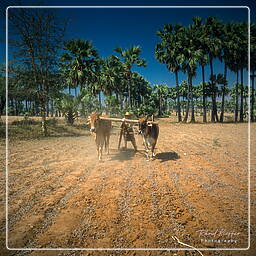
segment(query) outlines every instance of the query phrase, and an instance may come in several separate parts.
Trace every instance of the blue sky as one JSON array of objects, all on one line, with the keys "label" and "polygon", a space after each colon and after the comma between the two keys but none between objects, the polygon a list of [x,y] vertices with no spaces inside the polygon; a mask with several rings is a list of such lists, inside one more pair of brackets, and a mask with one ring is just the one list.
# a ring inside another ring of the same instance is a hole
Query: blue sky
[{"label": "blue sky", "polygon": [[[139,71],[146,79],[152,83],[165,83],[172,87],[175,84],[174,75],[167,70],[165,65],[160,64],[155,58],[154,53],[156,43],[160,40],[156,33],[158,30],[163,28],[164,24],[168,23],[173,24],[180,23],[185,26],[191,23],[192,17],[197,16],[205,18],[209,16],[216,16],[224,22],[232,21],[246,21],[248,18],[248,10],[245,8],[234,9],[234,8],[223,9],[217,8],[198,8],[194,9],[188,8],[155,8],[151,9],[147,8],[139,9],[120,8],[116,9],[86,9],[63,9],[58,12],[63,13],[70,18],[70,24],[66,36],[68,38],[79,38],[91,40],[98,50],[101,56],[106,57],[114,53],[113,49],[119,46],[125,48],[135,45],[141,46],[142,50],[142,57],[146,59],[148,66],[145,68],[138,68],[134,67],[133,71]],[[220,63],[216,62],[215,67],[216,72],[223,73],[223,68]],[[198,69],[198,75],[194,80],[195,84],[201,82],[201,71]],[[229,79],[231,83],[235,80],[235,74],[229,74]],[[180,80],[186,79],[186,75],[181,73]],[[209,68],[205,69],[208,73]]]},{"label": "blue sky", "polygon": [[[134,68],[133,70],[141,73],[151,84],[164,83],[170,86],[175,85],[175,76],[167,70],[165,66],[161,64],[155,59],[154,52],[155,46],[159,39],[155,32],[163,28],[164,24],[173,24],[180,23],[185,26],[192,22],[192,17],[197,16],[204,18],[211,16],[215,16],[224,22],[233,21],[248,21],[248,9],[244,8],[132,8],[112,8],[108,9],[104,8],[59,8],[57,12],[60,19],[69,20],[69,24],[65,36],[66,39],[76,38],[88,40],[91,40],[99,52],[100,56],[105,57],[115,54],[113,49],[119,47],[126,48],[135,45],[141,46],[142,50],[142,56],[146,61],[148,65],[146,68]],[[121,2],[113,1],[56,1],[47,2],[43,5],[99,5],[163,5],[197,5],[201,6],[205,4],[215,6],[219,5],[234,6],[240,6],[251,5],[251,19],[254,20],[255,1],[240,1],[236,0],[230,1],[138,1]],[[216,73],[223,73],[223,65],[217,61],[214,67]],[[228,71],[229,84],[232,85],[235,80],[235,75]],[[201,82],[201,73],[199,68],[195,79],[194,84]],[[34,5],[36,1],[23,1],[25,5]],[[180,74],[180,81],[187,79],[185,74]],[[209,77],[209,66],[206,69],[206,76]],[[247,77],[245,72],[245,78]]]}]

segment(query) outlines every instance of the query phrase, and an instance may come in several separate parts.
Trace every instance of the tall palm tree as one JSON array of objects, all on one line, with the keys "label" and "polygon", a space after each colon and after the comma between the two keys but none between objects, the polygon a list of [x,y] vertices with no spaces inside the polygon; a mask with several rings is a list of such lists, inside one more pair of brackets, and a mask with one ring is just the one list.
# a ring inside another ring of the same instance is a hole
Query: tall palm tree
[{"label": "tall palm tree", "polygon": [[193,93],[193,78],[196,74],[197,63],[200,61],[202,54],[202,50],[197,47],[198,46],[193,43],[196,41],[197,34],[194,26],[193,25],[189,25],[184,31],[181,36],[180,40],[183,50],[183,52],[179,55],[177,59],[181,66],[183,71],[187,73],[188,77],[188,88],[187,105],[186,114],[184,118],[183,122],[187,122],[188,117],[188,113],[190,105],[191,105],[191,122],[195,122],[194,108]]},{"label": "tall palm tree", "polygon": [[197,33],[195,44],[197,44],[197,47],[200,48],[200,49],[202,53],[200,57],[199,64],[201,66],[202,74],[202,83],[203,111],[203,122],[207,122],[207,118],[206,99],[206,90],[205,85],[206,87],[205,80],[205,67],[209,62],[209,58],[207,50],[207,30],[205,24],[204,25],[201,17],[194,17],[192,18],[195,31],[196,35]]},{"label": "tall palm tree", "polygon": [[123,90],[125,89],[122,81],[124,80],[125,67],[123,63],[117,57],[112,55],[104,60],[102,67],[100,78],[103,89],[104,94],[109,96],[113,93],[115,93],[117,101],[119,102],[119,94],[122,94]]},{"label": "tall palm tree", "polygon": [[232,58],[232,47],[230,47],[230,43],[231,43],[233,38],[232,23],[226,23],[228,24],[224,24],[223,30],[224,36],[222,43],[222,49],[223,47],[222,54],[222,58],[224,61],[224,78],[226,82],[223,84],[222,91],[221,110],[220,118],[220,122],[223,122],[224,120],[224,112],[225,100],[225,96],[227,93],[227,88],[228,84],[227,80],[227,76],[228,62],[229,64]]},{"label": "tall palm tree", "polygon": [[[221,57],[221,53],[223,36],[223,24],[215,17],[208,17],[206,20],[205,26],[206,30],[206,34],[207,50],[209,55],[210,71],[210,77],[213,77],[214,73],[213,68],[213,61],[215,58],[219,58]],[[212,82],[212,110],[211,121],[214,122],[219,120],[218,117],[217,111],[216,96],[214,85]]]},{"label": "tall palm tree", "polygon": [[177,60],[177,58],[182,51],[182,48],[180,42],[180,38],[182,33],[184,33],[184,27],[178,24],[174,26],[170,25],[172,24],[168,24],[166,25],[165,25],[163,30],[158,31],[157,34],[161,39],[161,42],[156,45],[155,54],[156,57],[159,62],[167,65],[167,69],[175,74],[176,83],[177,99],[178,122],[182,122],[180,103],[180,98],[179,83],[178,74],[181,69],[180,65]]},{"label": "tall palm tree", "polygon": [[[225,58],[225,62],[227,66],[232,72],[236,73],[235,96],[235,122],[239,121],[238,120],[239,106],[239,91],[243,98],[243,86],[242,87],[240,91],[239,86],[239,76],[239,72],[240,70],[241,78],[241,83],[243,83],[243,69],[247,60],[246,61],[247,55],[246,51],[247,47],[248,46],[244,44],[244,39],[243,41],[244,36],[243,34],[244,32],[242,28],[243,27],[244,29],[244,25],[238,24],[240,23],[231,22],[226,25],[228,31],[228,35],[227,46],[223,48],[227,51],[223,53],[226,54]],[[243,110],[243,106],[240,106],[240,115]],[[241,122],[243,119],[242,115],[240,118]],[[242,99],[241,98],[241,103],[243,103],[243,99]],[[245,50],[240,48],[242,47],[246,49]]]},{"label": "tall palm tree", "polygon": [[141,75],[137,72],[133,72],[132,74],[131,83],[131,91],[132,97],[134,101],[133,102],[134,107],[139,107],[145,101],[145,97],[149,92],[148,88],[149,86],[149,82]]},{"label": "tall palm tree", "polygon": [[239,56],[240,64],[239,62],[240,70],[241,87],[240,96],[240,122],[243,122],[244,116],[244,94],[243,75],[243,70],[247,68],[248,58],[248,25],[245,23],[240,23],[239,26],[239,32],[240,36],[239,45],[240,45],[239,50]]},{"label": "tall palm tree", "polygon": [[252,73],[251,76],[252,83],[250,95],[251,97],[251,101],[250,118],[253,123],[255,121],[254,112],[255,96],[255,92],[254,83],[255,79],[256,61],[256,23],[252,22],[254,23],[251,23],[250,31],[251,35],[250,39],[251,39],[250,47],[251,47],[250,51],[251,55],[250,63],[251,67],[250,68]]},{"label": "tall palm tree", "polygon": [[65,42],[64,48],[65,52],[61,55],[61,61],[60,65],[65,79],[70,88],[76,88],[80,85],[82,87],[95,81],[95,75],[99,64],[98,57],[98,53],[96,49],[89,40],[79,40],[73,39]]},{"label": "tall palm tree", "polygon": [[140,67],[146,67],[146,62],[144,59],[140,58],[141,52],[141,47],[139,46],[132,46],[132,47],[125,50],[119,47],[115,49],[116,52],[120,54],[126,67],[126,71],[125,75],[127,79],[128,83],[128,96],[129,106],[130,108],[132,107],[131,100],[132,102],[131,95],[131,86],[132,68],[135,64],[136,65]]}]

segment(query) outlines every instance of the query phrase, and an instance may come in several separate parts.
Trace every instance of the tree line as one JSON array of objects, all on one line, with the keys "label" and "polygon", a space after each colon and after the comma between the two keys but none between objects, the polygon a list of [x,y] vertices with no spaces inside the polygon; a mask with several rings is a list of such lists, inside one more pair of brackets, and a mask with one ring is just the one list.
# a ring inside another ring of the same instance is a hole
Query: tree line
[{"label": "tree line", "polygon": [[[54,116],[65,115],[69,123],[73,123],[78,113],[85,115],[93,111],[105,111],[115,115],[120,115],[127,111],[131,111],[138,116],[144,114],[156,114],[160,117],[174,112],[177,116],[177,122],[196,122],[196,114],[202,115],[204,122],[224,122],[224,112],[233,113],[235,122],[243,122],[248,112],[248,98],[251,102],[251,121],[255,120],[255,97],[254,80],[255,76],[256,28],[254,23],[250,24],[251,50],[251,88],[249,96],[248,87],[244,82],[244,70],[248,70],[248,23],[234,22],[223,23],[215,17],[209,17],[204,20],[199,17],[194,17],[190,25],[184,26],[177,24],[166,24],[161,30],[156,31],[158,38],[154,54],[157,60],[171,72],[175,77],[176,84],[171,86],[164,84],[152,84],[148,81],[138,72],[133,71],[135,66],[146,68],[147,64],[146,60],[141,57],[141,46],[133,46],[127,49],[119,48],[113,49],[113,55],[103,59],[91,41],[78,39],[64,40],[65,30],[67,25],[59,20],[54,10],[32,9],[9,9],[9,15],[10,33],[9,42],[13,57],[9,62],[8,71],[8,115],[38,115],[42,117],[42,131],[46,136],[47,130],[45,121],[47,116]],[[5,110],[5,81],[3,72],[0,78],[1,90],[1,99],[0,110],[2,115]],[[215,73],[215,59],[223,62],[223,74]],[[234,72],[236,76],[235,84],[229,84],[227,78],[227,72]],[[192,82],[200,68],[202,76],[202,82],[197,85]],[[178,80],[181,73],[187,74],[187,79],[183,81]],[[206,77],[205,69],[208,65],[210,69],[210,76]]]}]

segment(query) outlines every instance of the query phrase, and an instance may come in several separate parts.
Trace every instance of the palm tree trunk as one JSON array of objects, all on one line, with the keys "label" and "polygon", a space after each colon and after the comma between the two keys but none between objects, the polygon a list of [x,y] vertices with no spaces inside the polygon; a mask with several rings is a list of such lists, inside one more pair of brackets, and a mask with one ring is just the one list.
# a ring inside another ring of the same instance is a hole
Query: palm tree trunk
[{"label": "palm tree trunk", "polygon": [[55,116],[54,115],[54,101],[55,100],[51,99],[51,117]]},{"label": "palm tree trunk", "polygon": [[100,90],[98,94],[99,107],[100,111],[102,109],[101,98],[101,93]]},{"label": "palm tree trunk", "polygon": [[[213,122],[218,121],[217,107],[216,100],[215,84],[214,84],[212,80],[212,106],[211,121]],[[210,62],[210,68],[211,76],[213,76],[213,61],[211,57]]]},{"label": "palm tree trunk", "polygon": [[[215,122],[215,113],[214,115],[215,111],[215,103],[214,105],[215,101],[214,96],[214,92],[215,88],[214,90],[214,85],[213,81],[211,81],[212,89],[212,94],[211,92],[212,100],[212,105],[211,118],[211,122]],[[210,68],[211,78],[213,75],[213,65],[211,57],[210,59]]]},{"label": "palm tree trunk", "polygon": [[183,121],[185,124],[187,122],[188,118],[190,104],[190,100],[188,99],[187,98],[186,110],[185,115]]},{"label": "palm tree trunk", "polygon": [[41,126],[42,132],[44,136],[47,136],[48,132],[47,133],[46,118],[46,104],[42,99],[41,104]]},{"label": "palm tree trunk", "polygon": [[252,70],[252,83],[251,98],[251,114],[250,112],[251,116],[251,120],[252,122],[256,121],[254,119],[254,101],[255,103],[254,93],[255,89],[254,88],[254,70]]},{"label": "palm tree trunk", "polygon": [[189,75],[189,93],[191,105],[191,122],[194,123],[195,121],[194,105],[193,94],[193,90],[192,79],[192,75]]},{"label": "palm tree trunk", "polygon": [[[224,120],[224,110],[225,100],[226,86],[226,82],[223,86],[222,96],[221,111],[220,118],[220,122],[223,122]],[[227,73],[227,66],[225,62],[224,67],[224,78],[226,81]]]},{"label": "palm tree trunk", "polygon": [[189,91],[190,93],[190,89],[189,86],[190,88],[189,83],[190,85],[189,80],[189,74],[188,77],[188,82],[187,95],[187,99],[186,110],[185,115],[183,121],[185,123],[187,122],[189,113],[190,103],[190,95]]},{"label": "palm tree trunk", "polygon": [[202,72],[203,88],[203,122],[206,123],[207,121],[207,114],[206,103],[206,99],[205,84],[205,72],[204,65],[202,65]]},{"label": "palm tree trunk", "polygon": [[240,91],[241,89],[240,94],[240,122],[243,122],[244,113],[244,109],[243,102],[244,97],[243,93],[244,94],[243,79],[243,68],[241,68],[240,73],[241,85],[240,89],[241,87]]},{"label": "palm tree trunk", "polygon": [[162,105],[161,99],[161,95],[159,95],[159,111],[158,115],[161,116],[162,116],[162,112],[161,103]]},{"label": "palm tree trunk", "polygon": [[180,101],[179,85],[178,76],[178,72],[176,69],[175,74],[176,79],[177,95],[177,104],[178,118],[178,122],[181,122],[182,120],[181,114]]},{"label": "palm tree trunk", "polygon": [[239,73],[238,75],[238,69],[236,73],[237,74],[236,85],[236,90],[235,105],[235,122],[239,121],[238,120],[238,85],[239,87],[238,82],[238,77]]}]

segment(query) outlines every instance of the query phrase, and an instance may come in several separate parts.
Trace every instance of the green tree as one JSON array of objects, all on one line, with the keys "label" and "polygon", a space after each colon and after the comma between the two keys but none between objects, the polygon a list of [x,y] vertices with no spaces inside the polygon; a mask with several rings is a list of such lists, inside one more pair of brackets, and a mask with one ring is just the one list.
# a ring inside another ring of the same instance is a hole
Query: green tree
[{"label": "green tree", "polygon": [[16,61],[22,64],[31,74],[35,88],[36,86],[36,96],[40,109],[40,114],[42,118],[42,131],[45,136],[47,135],[46,118],[46,106],[48,101],[49,81],[51,74],[55,73],[58,60],[58,53],[61,48],[63,35],[64,35],[65,25],[59,22],[53,10],[18,8],[12,8],[8,10],[9,26],[10,30],[9,39],[11,43],[10,51],[15,51],[15,57]]},{"label": "green tree", "polygon": [[[206,20],[205,26],[206,30],[206,36],[205,41],[206,39],[207,50],[209,58],[210,68],[210,77],[213,77],[214,75],[213,65],[213,61],[215,58],[220,59],[221,57],[222,44],[223,36],[223,24],[215,17],[208,17]],[[212,122],[219,121],[219,120],[217,112],[216,96],[216,91],[214,87],[215,86],[212,82],[212,109],[211,120]]]},{"label": "green tree", "polygon": [[70,92],[70,88],[76,89],[80,85],[82,88],[86,85],[90,85],[97,80],[96,74],[99,64],[98,52],[91,42],[87,40],[73,39],[65,42],[64,47],[64,52],[61,56],[61,60],[60,65],[63,76],[69,88],[69,94]]},{"label": "green tree", "polygon": [[250,101],[251,99],[251,108],[250,112],[251,117],[250,117],[252,122],[256,121],[255,120],[255,107],[254,109],[255,101],[255,86],[254,88],[256,66],[256,23],[254,22],[250,24],[251,41],[250,44],[251,49],[250,50],[251,55],[250,64],[251,73],[250,76],[252,81],[251,84]]},{"label": "green tree", "polygon": [[178,57],[178,61],[180,64],[182,68],[183,72],[186,72],[188,76],[188,91],[187,102],[186,113],[183,121],[187,123],[189,109],[191,104],[191,122],[195,122],[194,108],[193,93],[193,78],[196,74],[197,64],[199,62],[202,55],[202,50],[197,47],[194,43],[196,39],[197,33],[196,34],[196,29],[193,25],[189,25],[189,27],[187,27],[182,35],[181,40],[183,51]]},{"label": "green tree", "polygon": [[146,62],[144,59],[140,58],[141,52],[141,47],[137,46],[134,46],[125,50],[124,50],[121,48],[120,47],[115,49],[116,52],[120,54],[120,55],[123,60],[124,65],[125,63],[125,76],[128,82],[128,95],[129,107],[131,108],[132,106],[131,101],[132,103],[131,94],[131,86],[132,68],[135,64],[136,65],[140,67],[146,67]]},{"label": "green tree", "polygon": [[157,59],[160,63],[165,64],[167,65],[167,69],[175,74],[176,84],[177,100],[178,122],[182,122],[180,104],[180,100],[179,83],[178,74],[180,70],[181,69],[180,64],[177,59],[180,54],[181,54],[183,50],[181,46],[180,39],[182,33],[184,33],[184,27],[178,24],[174,26],[170,25],[172,24],[169,24],[165,25],[163,30],[158,31],[157,34],[160,38],[161,42],[156,44],[155,55]]},{"label": "green tree", "polygon": [[207,28],[205,24],[203,24],[202,18],[198,17],[193,17],[193,23],[196,35],[195,39],[195,43],[200,50],[201,50],[201,54],[199,58],[199,63],[201,67],[202,71],[202,87],[203,107],[203,122],[207,122],[207,118],[206,101],[206,97],[205,78],[205,67],[209,62],[209,58],[207,48]]},{"label": "green tree", "polygon": [[158,100],[158,115],[161,116],[163,115],[164,107],[165,105],[166,107],[166,103],[169,93],[169,87],[165,84],[158,84],[153,86],[153,90],[157,96]]},{"label": "green tree", "polygon": [[61,100],[60,99],[59,106],[60,110],[63,114],[64,115],[66,120],[69,125],[73,125],[74,122],[78,115],[78,108],[79,104],[76,97],[71,96],[73,95],[65,94]]},{"label": "green tree", "polygon": [[0,119],[1,117],[4,113],[3,113],[6,103],[6,89],[5,89],[6,87],[5,80],[4,76],[0,76]]}]

